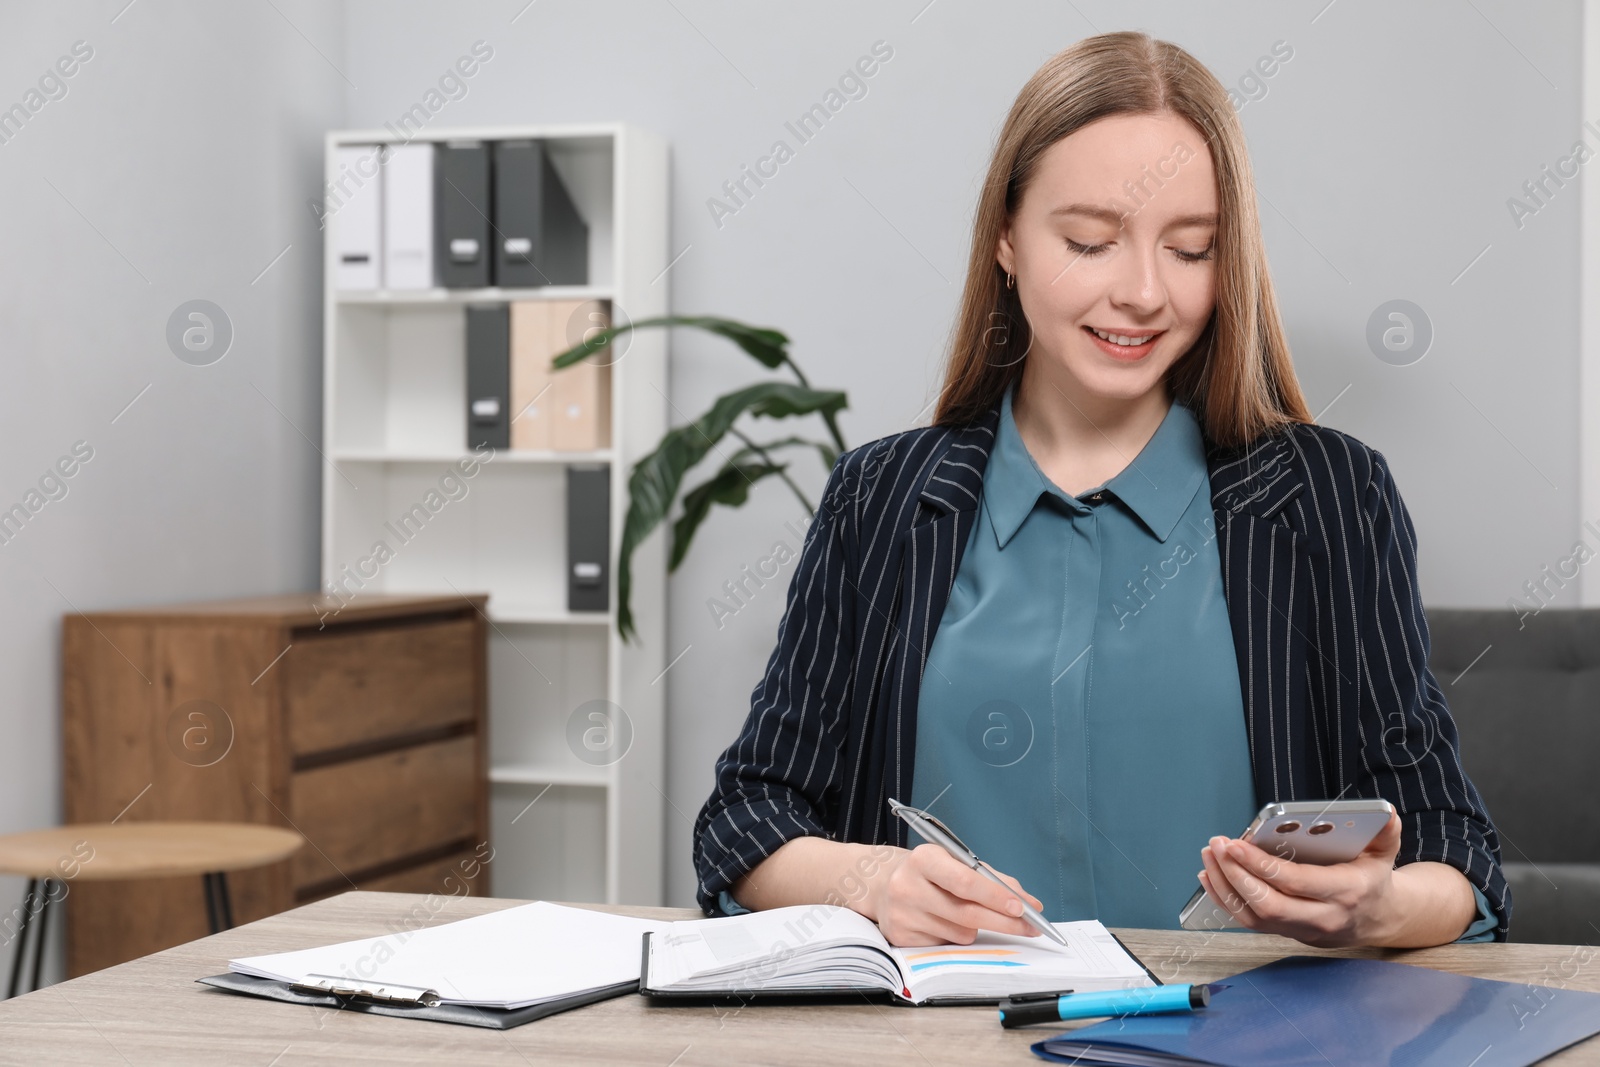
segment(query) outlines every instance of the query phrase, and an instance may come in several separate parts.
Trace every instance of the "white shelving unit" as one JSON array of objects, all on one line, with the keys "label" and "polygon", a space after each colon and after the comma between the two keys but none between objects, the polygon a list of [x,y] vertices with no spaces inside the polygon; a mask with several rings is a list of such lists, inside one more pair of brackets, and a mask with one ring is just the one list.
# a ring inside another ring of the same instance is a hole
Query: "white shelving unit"
[{"label": "white shelving unit", "polygon": [[[609,612],[571,612],[566,607],[565,465],[611,464],[610,557],[614,564],[625,515],[627,474],[667,429],[665,334],[653,329],[627,335],[625,352],[611,367],[612,447],[589,452],[495,452],[470,479],[461,478],[456,462],[467,458],[464,331],[466,305],[527,300],[605,300],[632,321],[668,313],[668,148],[664,138],[621,123],[554,127],[517,126],[433,129],[414,141],[541,139],[589,228],[589,285],[522,288],[337,291],[334,242],[325,240],[323,582],[341,581],[354,592],[488,593],[492,888],[497,896],[655,905],[663,901],[663,687],[655,684],[665,664],[665,540],[660,530],[633,554],[631,603],[638,640],[625,645],[617,635],[614,565]],[[632,734],[626,753],[580,756],[569,719],[589,729],[587,705],[597,699],[622,710]],[[337,181],[337,147],[396,142],[386,129],[329,133],[325,153],[327,179]],[[432,490],[445,502],[424,522],[398,529],[396,523]],[[379,541],[390,546],[388,559],[372,561]],[[448,494],[440,483],[455,470]]]}]

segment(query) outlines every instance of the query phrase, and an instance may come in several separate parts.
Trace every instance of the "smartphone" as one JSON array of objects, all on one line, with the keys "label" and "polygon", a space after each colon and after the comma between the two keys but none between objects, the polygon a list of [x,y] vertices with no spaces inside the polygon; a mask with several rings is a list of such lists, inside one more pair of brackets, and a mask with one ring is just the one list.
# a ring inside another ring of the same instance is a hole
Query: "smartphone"
[{"label": "smartphone", "polygon": [[[1355,799],[1351,800],[1275,802],[1264,805],[1248,828],[1239,836],[1267,852],[1296,863],[1327,865],[1354,860],[1387,824],[1395,808],[1384,799]],[[1212,900],[1202,887],[1198,888],[1179,914],[1180,926],[1188,930],[1245,929],[1228,911]]]}]

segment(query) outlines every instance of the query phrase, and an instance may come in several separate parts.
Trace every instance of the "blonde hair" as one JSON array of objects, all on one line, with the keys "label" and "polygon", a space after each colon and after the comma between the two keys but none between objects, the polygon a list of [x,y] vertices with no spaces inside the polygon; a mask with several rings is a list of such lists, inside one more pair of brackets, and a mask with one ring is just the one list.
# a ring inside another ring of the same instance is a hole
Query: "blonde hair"
[{"label": "blonde hair", "polygon": [[[1296,377],[1267,267],[1257,213],[1254,184],[1242,128],[1224,87],[1186,50],[1140,32],[1124,31],[1084,38],[1047,61],[1020,91],[1000,134],[977,208],[968,272],[933,424],[944,426],[971,426],[998,404],[1006,388],[1021,375],[1024,354],[1031,339],[1015,289],[1008,289],[995,256],[1004,225],[1019,205],[1046,149],[1080,128],[1109,115],[1172,113],[1192,124],[1210,150],[1218,185],[1219,217],[1215,246],[1216,294],[1214,313],[1192,347],[1168,371],[1173,398],[1194,410],[1207,437],[1226,448],[1242,445],[1296,422],[1313,422]],[[996,329],[996,321],[1020,325],[1020,329]]]}]

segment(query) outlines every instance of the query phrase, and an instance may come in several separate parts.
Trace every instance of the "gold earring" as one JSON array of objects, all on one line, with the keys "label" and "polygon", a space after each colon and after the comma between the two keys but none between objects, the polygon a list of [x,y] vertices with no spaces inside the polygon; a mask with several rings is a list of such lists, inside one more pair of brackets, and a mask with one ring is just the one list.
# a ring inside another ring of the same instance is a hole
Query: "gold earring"
[{"label": "gold earring", "polygon": [[1007,271],[1006,276],[1006,285],[1007,289],[1013,289],[1015,280],[1013,274]]}]

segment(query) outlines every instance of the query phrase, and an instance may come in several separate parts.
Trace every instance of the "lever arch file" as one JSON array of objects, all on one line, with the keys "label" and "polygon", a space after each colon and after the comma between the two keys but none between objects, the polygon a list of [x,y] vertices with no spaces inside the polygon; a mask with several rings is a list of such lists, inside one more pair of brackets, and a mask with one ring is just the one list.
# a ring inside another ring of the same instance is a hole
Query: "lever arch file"
[{"label": "lever arch file", "polygon": [[339,146],[336,156],[337,174],[324,202],[325,217],[331,221],[336,257],[336,285],[341,290],[381,289],[382,171],[383,145]]},{"label": "lever arch file", "polygon": [[550,363],[557,351],[550,348],[551,302],[540,300],[511,302],[510,306],[511,390],[511,448],[521,450],[547,450],[551,448],[551,429],[555,380],[570,371],[551,372]]},{"label": "lever arch file", "polygon": [[496,142],[494,153],[494,194],[495,284],[502,287],[529,287],[588,284],[588,228],[550,160],[543,143],[532,139]]},{"label": "lever arch file", "polygon": [[[602,450],[611,446],[611,381],[613,350],[608,346],[580,362],[552,373],[552,385],[549,391],[550,447],[560,451]],[[551,301],[548,344],[551,357],[580,343],[596,329],[610,325],[609,306],[607,301]]]},{"label": "lever arch file", "polygon": [[568,465],[567,470],[567,503],[568,609],[574,611],[608,611],[609,569],[608,565],[610,472],[609,465]]},{"label": "lever arch file", "polygon": [[438,220],[435,245],[436,272],[441,285],[450,288],[479,288],[490,286],[490,216],[491,212],[489,146],[481,141],[452,141],[439,145],[436,150],[436,204]]},{"label": "lever arch file", "polygon": [[467,415],[467,445],[470,450],[484,446],[507,450],[510,446],[510,417],[509,312],[505,304],[484,306],[468,306],[466,311]]},{"label": "lever arch file", "polygon": [[606,301],[533,300],[512,302],[510,316],[511,378],[511,448],[568,451],[597,451],[611,447],[611,348],[603,349],[578,364],[558,370],[551,370],[553,357],[581,342],[589,329],[610,324]]},{"label": "lever arch file", "polygon": [[407,144],[391,147],[386,154],[383,169],[384,262],[383,283],[387,289],[413,290],[433,287],[434,182],[434,146],[430,144]]}]

